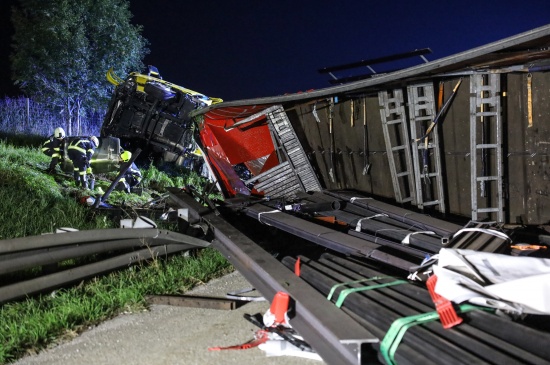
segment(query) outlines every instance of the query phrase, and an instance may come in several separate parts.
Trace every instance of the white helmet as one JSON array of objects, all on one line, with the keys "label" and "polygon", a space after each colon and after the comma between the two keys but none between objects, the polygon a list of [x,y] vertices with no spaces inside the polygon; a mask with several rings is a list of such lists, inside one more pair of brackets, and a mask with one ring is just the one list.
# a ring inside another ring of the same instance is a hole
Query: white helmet
[{"label": "white helmet", "polygon": [[64,138],[65,136],[65,132],[63,128],[59,127],[56,127],[54,131],[54,138]]},{"label": "white helmet", "polygon": [[96,148],[99,146],[99,142],[97,137],[95,136],[91,136],[90,139]]}]

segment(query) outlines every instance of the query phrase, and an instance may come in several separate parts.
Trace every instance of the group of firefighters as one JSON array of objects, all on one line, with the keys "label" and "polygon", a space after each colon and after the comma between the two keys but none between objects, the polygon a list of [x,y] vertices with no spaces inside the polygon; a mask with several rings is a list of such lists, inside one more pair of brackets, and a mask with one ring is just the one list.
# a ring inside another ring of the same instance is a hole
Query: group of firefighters
[{"label": "group of firefighters", "polygon": [[[74,168],[74,174],[75,186],[93,190],[95,179],[88,180],[88,175],[92,175],[91,160],[96,148],[99,148],[99,139],[95,136],[79,137],[72,138],[67,148],[67,152],[68,158],[72,161]],[[134,163],[130,161],[133,153],[121,149],[119,155],[120,171],[126,170],[124,174],[120,179],[115,188],[117,190],[123,191],[130,193],[132,188],[137,186],[141,181],[142,176],[140,171]],[[42,151],[47,155],[52,157],[47,173],[54,173],[57,165],[63,161],[66,135],[63,128],[59,127],[54,130],[53,135],[48,138],[42,145]]]}]

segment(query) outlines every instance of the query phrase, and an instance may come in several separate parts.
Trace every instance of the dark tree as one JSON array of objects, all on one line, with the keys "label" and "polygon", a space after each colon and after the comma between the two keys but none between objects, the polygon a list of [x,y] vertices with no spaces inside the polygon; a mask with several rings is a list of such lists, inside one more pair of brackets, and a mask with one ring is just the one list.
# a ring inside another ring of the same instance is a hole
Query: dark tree
[{"label": "dark tree", "polygon": [[142,26],[130,23],[132,17],[127,0],[19,0],[19,5],[13,8],[12,19],[15,31],[11,59],[13,80],[29,97],[56,105],[65,111],[65,125],[68,133],[72,135],[72,126],[76,127],[75,133],[79,133],[79,123],[81,114],[88,110],[104,109],[112,91],[112,85],[108,83],[105,76],[108,69],[112,67],[119,74],[125,75],[132,71],[139,71],[143,69],[142,60],[148,52],[146,39],[141,36]]}]

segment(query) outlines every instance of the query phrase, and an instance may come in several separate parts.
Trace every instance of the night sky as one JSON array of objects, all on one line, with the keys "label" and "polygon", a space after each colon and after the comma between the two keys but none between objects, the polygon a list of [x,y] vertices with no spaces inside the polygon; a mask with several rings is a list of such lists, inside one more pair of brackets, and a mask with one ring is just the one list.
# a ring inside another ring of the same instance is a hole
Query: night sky
[{"label": "night sky", "polygon": [[[401,0],[372,1],[367,0],[331,1],[322,0],[232,1],[180,1],[168,0],[146,1],[130,0],[130,9],[134,15],[133,22],[144,26],[143,36],[149,40],[151,53],[145,58],[145,64],[155,65],[166,80],[226,101],[278,95],[328,87],[330,76],[316,72],[321,68],[430,47],[433,53],[425,57],[429,60],[434,60],[521,33],[550,23],[550,2],[546,0],[526,0],[521,2],[505,0],[480,1],[468,0],[453,1]],[[9,86],[9,37],[12,31],[9,21],[9,6],[15,0],[1,0],[0,97],[17,95],[17,91]],[[363,69],[336,73],[339,78],[368,71]],[[378,73],[401,65],[385,65],[372,65]],[[411,65],[421,62],[420,58],[413,58]]]}]

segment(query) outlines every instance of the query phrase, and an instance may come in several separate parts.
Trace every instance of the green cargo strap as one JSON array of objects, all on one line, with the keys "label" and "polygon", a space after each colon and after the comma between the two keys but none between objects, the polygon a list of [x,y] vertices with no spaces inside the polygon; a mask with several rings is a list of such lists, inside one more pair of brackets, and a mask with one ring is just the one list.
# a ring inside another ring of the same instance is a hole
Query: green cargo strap
[{"label": "green cargo strap", "polygon": [[335,284],[331,289],[327,297],[327,298],[330,302],[334,293],[337,288],[343,286],[350,284],[366,282],[381,279],[388,278],[390,277],[384,276],[376,277],[378,276],[375,277],[362,279],[346,282]]},{"label": "green cargo strap", "polygon": [[341,291],[337,301],[336,301],[335,305],[339,308],[341,307],[346,297],[350,294],[355,292],[362,291],[377,289],[395,285],[404,284],[409,282],[405,280],[395,280],[395,281],[387,283],[379,284],[368,286],[355,288],[351,288],[345,289]]},{"label": "green cargo strap", "polygon": [[[387,364],[392,365],[396,364],[395,361],[395,353],[405,333],[410,327],[421,324],[437,320],[439,319],[439,315],[436,311],[405,317],[399,318],[392,323],[380,345],[380,350]],[[457,312],[462,313],[477,309],[482,310],[491,310],[490,308],[480,307],[467,304],[459,305]]]}]

